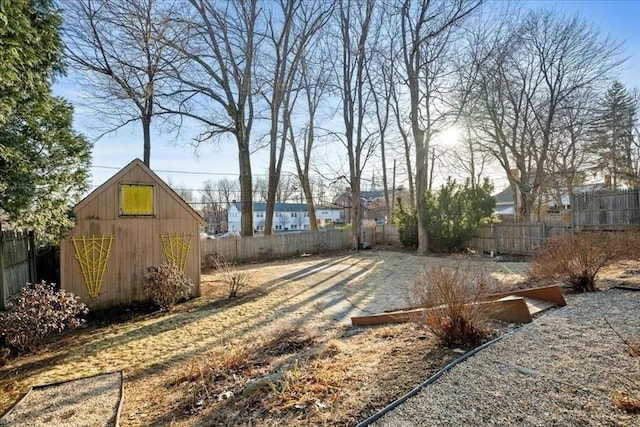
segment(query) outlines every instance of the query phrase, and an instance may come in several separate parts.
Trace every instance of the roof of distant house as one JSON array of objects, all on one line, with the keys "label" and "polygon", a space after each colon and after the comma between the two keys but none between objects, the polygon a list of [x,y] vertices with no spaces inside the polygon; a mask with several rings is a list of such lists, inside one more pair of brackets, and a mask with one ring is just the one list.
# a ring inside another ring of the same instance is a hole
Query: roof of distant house
[{"label": "roof of distant house", "polygon": [[[307,204],[301,203],[275,203],[274,212],[307,212],[308,210]],[[261,202],[253,202],[253,212],[266,212],[266,207],[267,203]],[[236,202],[231,204],[237,208],[235,209],[241,210],[241,204]]]},{"label": "roof of distant house", "polygon": [[505,189],[498,193],[493,196],[496,200],[496,204],[499,205],[509,204],[513,204],[513,195],[510,187],[506,187]]},{"label": "roof of distant house", "polygon": [[361,191],[360,196],[363,199],[369,201],[375,200],[375,199],[384,197],[383,196],[383,191],[374,190],[372,191]]}]

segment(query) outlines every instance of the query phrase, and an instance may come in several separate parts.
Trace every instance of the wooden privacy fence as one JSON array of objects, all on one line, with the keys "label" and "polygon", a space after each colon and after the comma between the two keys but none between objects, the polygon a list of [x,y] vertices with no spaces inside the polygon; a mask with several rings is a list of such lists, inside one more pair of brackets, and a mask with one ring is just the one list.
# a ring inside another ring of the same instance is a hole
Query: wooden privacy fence
[{"label": "wooden privacy fence", "polygon": [[[320,251],[346,249],[352,246],[351,229],[327,229],[316,232],[301,232],[277,233],[270,236],[258,236],[233,239],[204,239],[200,240],[202,259],[207,255],[218,254],[229,260],[235,259],[240,260],[289,256],[304,253],[316,253]],[[399,235],[396,227],[391,225],[379,226],[362,229],[362,241],[368,241],[374,245],[393,244],[399,244]]]},{"label": "wooden privacy fence", "polygon": [[36,251],[33,232],[25,233],[10,231],[0,231],[0,309],[5,309],[7,301],[10,297],[19,293],[21,288],[27,283],[31,283],[35,280],[36,274]]},{"label": "wooden privacy fence", "polygon": [[400,245],[400,240],[398,227],[394,225],[377,225],[374,227],[367,227],[362,229],[362,241],[371,242],[374,246],[379,245]]},{"label": "wooden privacy fence", "polygon": [[571,232],[571,227],[567,225],[549,225],[544,223],[524,224],[498,224],[490,226],[484,226],[470,239],[469,246],[473,248],[494,254],[502,253],[513,255],[532,255],[541,244],[549,237],[569,232]]},{"label": "wooden privacy fence", "polygon": [[[640,188],[630,190],[613,190],[594,191],[572,195],[570,224],[531,223],[505,223],[483,227],[470,239],[469,246],[476,249],[493,253],[501,253],[517,255],[530,255],[534,253],[537,247],[549,237],[556,235],[574,231],[607,231],[622,230],[640,226]],[[562,215],[558,215],[558,219],[562,219]]]},{"label": "wooden privacy fence", "polygon": [[574,229],[579,230],[604,230],[603,231],[624,229],[634,225],[640,225],[640,190],[635,189],[633,190],[607,191],[597,191],[573,195],[571,203],[572,211],[572,222]]},{"label": "wooden privacy fence", "polygon": [[262,258],[280,257],[324,250],[334,250],[348,247],[351,241],[350,230],[342,230],[330,229],[317,232],[303,232],[279,233],[268,236],[260,236],[223,239],[204,239],[200,241],[202,257],[212,254],[218,254],[229,260],[244,260]]}]

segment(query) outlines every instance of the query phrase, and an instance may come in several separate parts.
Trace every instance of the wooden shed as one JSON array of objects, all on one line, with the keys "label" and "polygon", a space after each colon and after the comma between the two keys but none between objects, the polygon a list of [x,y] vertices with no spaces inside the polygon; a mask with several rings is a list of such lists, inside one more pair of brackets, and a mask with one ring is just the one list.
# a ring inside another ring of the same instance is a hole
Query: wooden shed
[{"label": "wooden shed", "polygon": [[105,308],[120,305],[125,305],[146,300],[143,290],[144,277],[147,267],[157,266],[164,261],[174,262],[194,283],[194,296],[200,295],[200,256],[199,233],[200,227],[204,222],[202,217],[140,160],[136,159],[96,189],[73,208],[78,224],[66,233],[60,248],[61,288],[74,293],[91,309]]}]

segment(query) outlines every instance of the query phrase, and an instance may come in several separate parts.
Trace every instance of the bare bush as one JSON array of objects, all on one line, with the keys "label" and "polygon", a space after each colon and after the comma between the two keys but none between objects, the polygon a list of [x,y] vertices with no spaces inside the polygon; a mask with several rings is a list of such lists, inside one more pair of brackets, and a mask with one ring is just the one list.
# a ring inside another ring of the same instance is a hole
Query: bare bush
[{"label": "bare bush", "polygon": [[562,280],[578,292],[591,292],[597,290],[595,283],[596,277],[600,270],[614,261],[629,255],[631,250],[628,246],[626,240],[631,239],[631,235],[624,232],[583,232],[572,234],[565,234],[548,239],[538,250],[531,263],[530,274],[533,279],[545,280],[554,279]]},{"label": "bare bush", "polygon": [[228,262],[222,255],[218,255],[214,260],[212,258],[213,268],[221,272],[223,281],[227,287],[227,294],[229,298],[233,298],[237,296],[240,291],[248,287],[251,283],[253,279],[253,274],[247,271],[237,270],[234,263]]},{"label": "bare bush", "polygon": [[636,225],[627,229],[620,233],[617,233],[617,240],[619,241],[620,245],[619,244],[620,257],[624,257],[630,259],[636,259],[640,258],[640,229]]},{"label": "bare bush", "polygon": [[321,241],[313,245],[314,249],[315,252],[319,254],[324,254],[330,251],[330,247],[328,243],[325,241]]},{"label": "bare bush", "polygon": [[221,255],[216,253],[212,254],[208,254],[204,256],[204,260],[205,264],[208,268],[217,269],[220,263],[225,258]]},{"label": "bare bush", "polygon": [[39,284],[28,284],[21,289],[20,293],[9,298],[6,311],[0,313],[0,330],[7,343],[19,352],[32,350],[48,335],[80,326],[84,321],[80,316],[88,312],[86,305],[80,302],[78,297],[71,293],[61,290],[56,290],[54,284],[48,284],[44,281]]},{"label": "bare bush", "polygon": [[493,283],[487,275],[479,272],[473,272],[459,265],[451,266],[440,264],[422,270],[413,282],[409,298],[413,305],[429,308],[425,319],[428,329],[445,345],[449,347],[468,346],[475,346],[487,338],[490,334],[487,325],[487,317],[485,311],[480,303],[493,290]]},{"label": "bare bush", "polygon": [[194,286],[192,282],[175,264],[168,262],[164,262],[158,267],[148,267],[144,280],[143,290],[146,296],[162,309],[170,312],[180,300],[188,299]]}]

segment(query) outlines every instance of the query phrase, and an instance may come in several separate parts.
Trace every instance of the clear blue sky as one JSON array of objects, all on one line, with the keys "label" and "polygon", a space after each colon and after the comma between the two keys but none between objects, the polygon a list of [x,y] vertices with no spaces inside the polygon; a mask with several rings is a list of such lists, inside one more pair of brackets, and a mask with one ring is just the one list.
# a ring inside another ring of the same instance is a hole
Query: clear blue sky
[{"label": "clear blue sky", "polygon": [[[174,137],[156,133],[152,135],[151,166],[165,180],[183,188],[200,189],[204,181],[224,177],[237,179],[237,156],[234,141],[218,146],[206,143],[195,155],[188,143],[188,135],[181,138],[185,143],[174,144]],[[547,7],[554,8],[560,13],[573,14],[577,13],[591,21],[604,32],[621,41],[625,41],[629,59],[621,71],[620,80],[630,88],[637,87],[640,91],[640,0],[566,0],[562,1],[544,0],[524,0],[526,7]],[[106,136],[96,142],[93,152],[92,186],[99,185],[135,158],[142,158],[142,137],[137,124]],[[91,123],[98,119],[90,110],[76,106],[75,125],[78,130],[91,138],[98,134],[92,127]],[[72,79],[68,78],[57,83],[54,87],[54,92],[73,102],[77,98],[82,88],[77,87]],[[263,156],[255,156],[252,166],[254,175],[264,174],[268,165]],[[193,174],[165,172],[164,171],[188,171]],[[206,172],[214,175],[198,175],[193,172]],[[498,179],[495,186],[502,187]],[[106,166],[114,169],[102,168]]]}]

